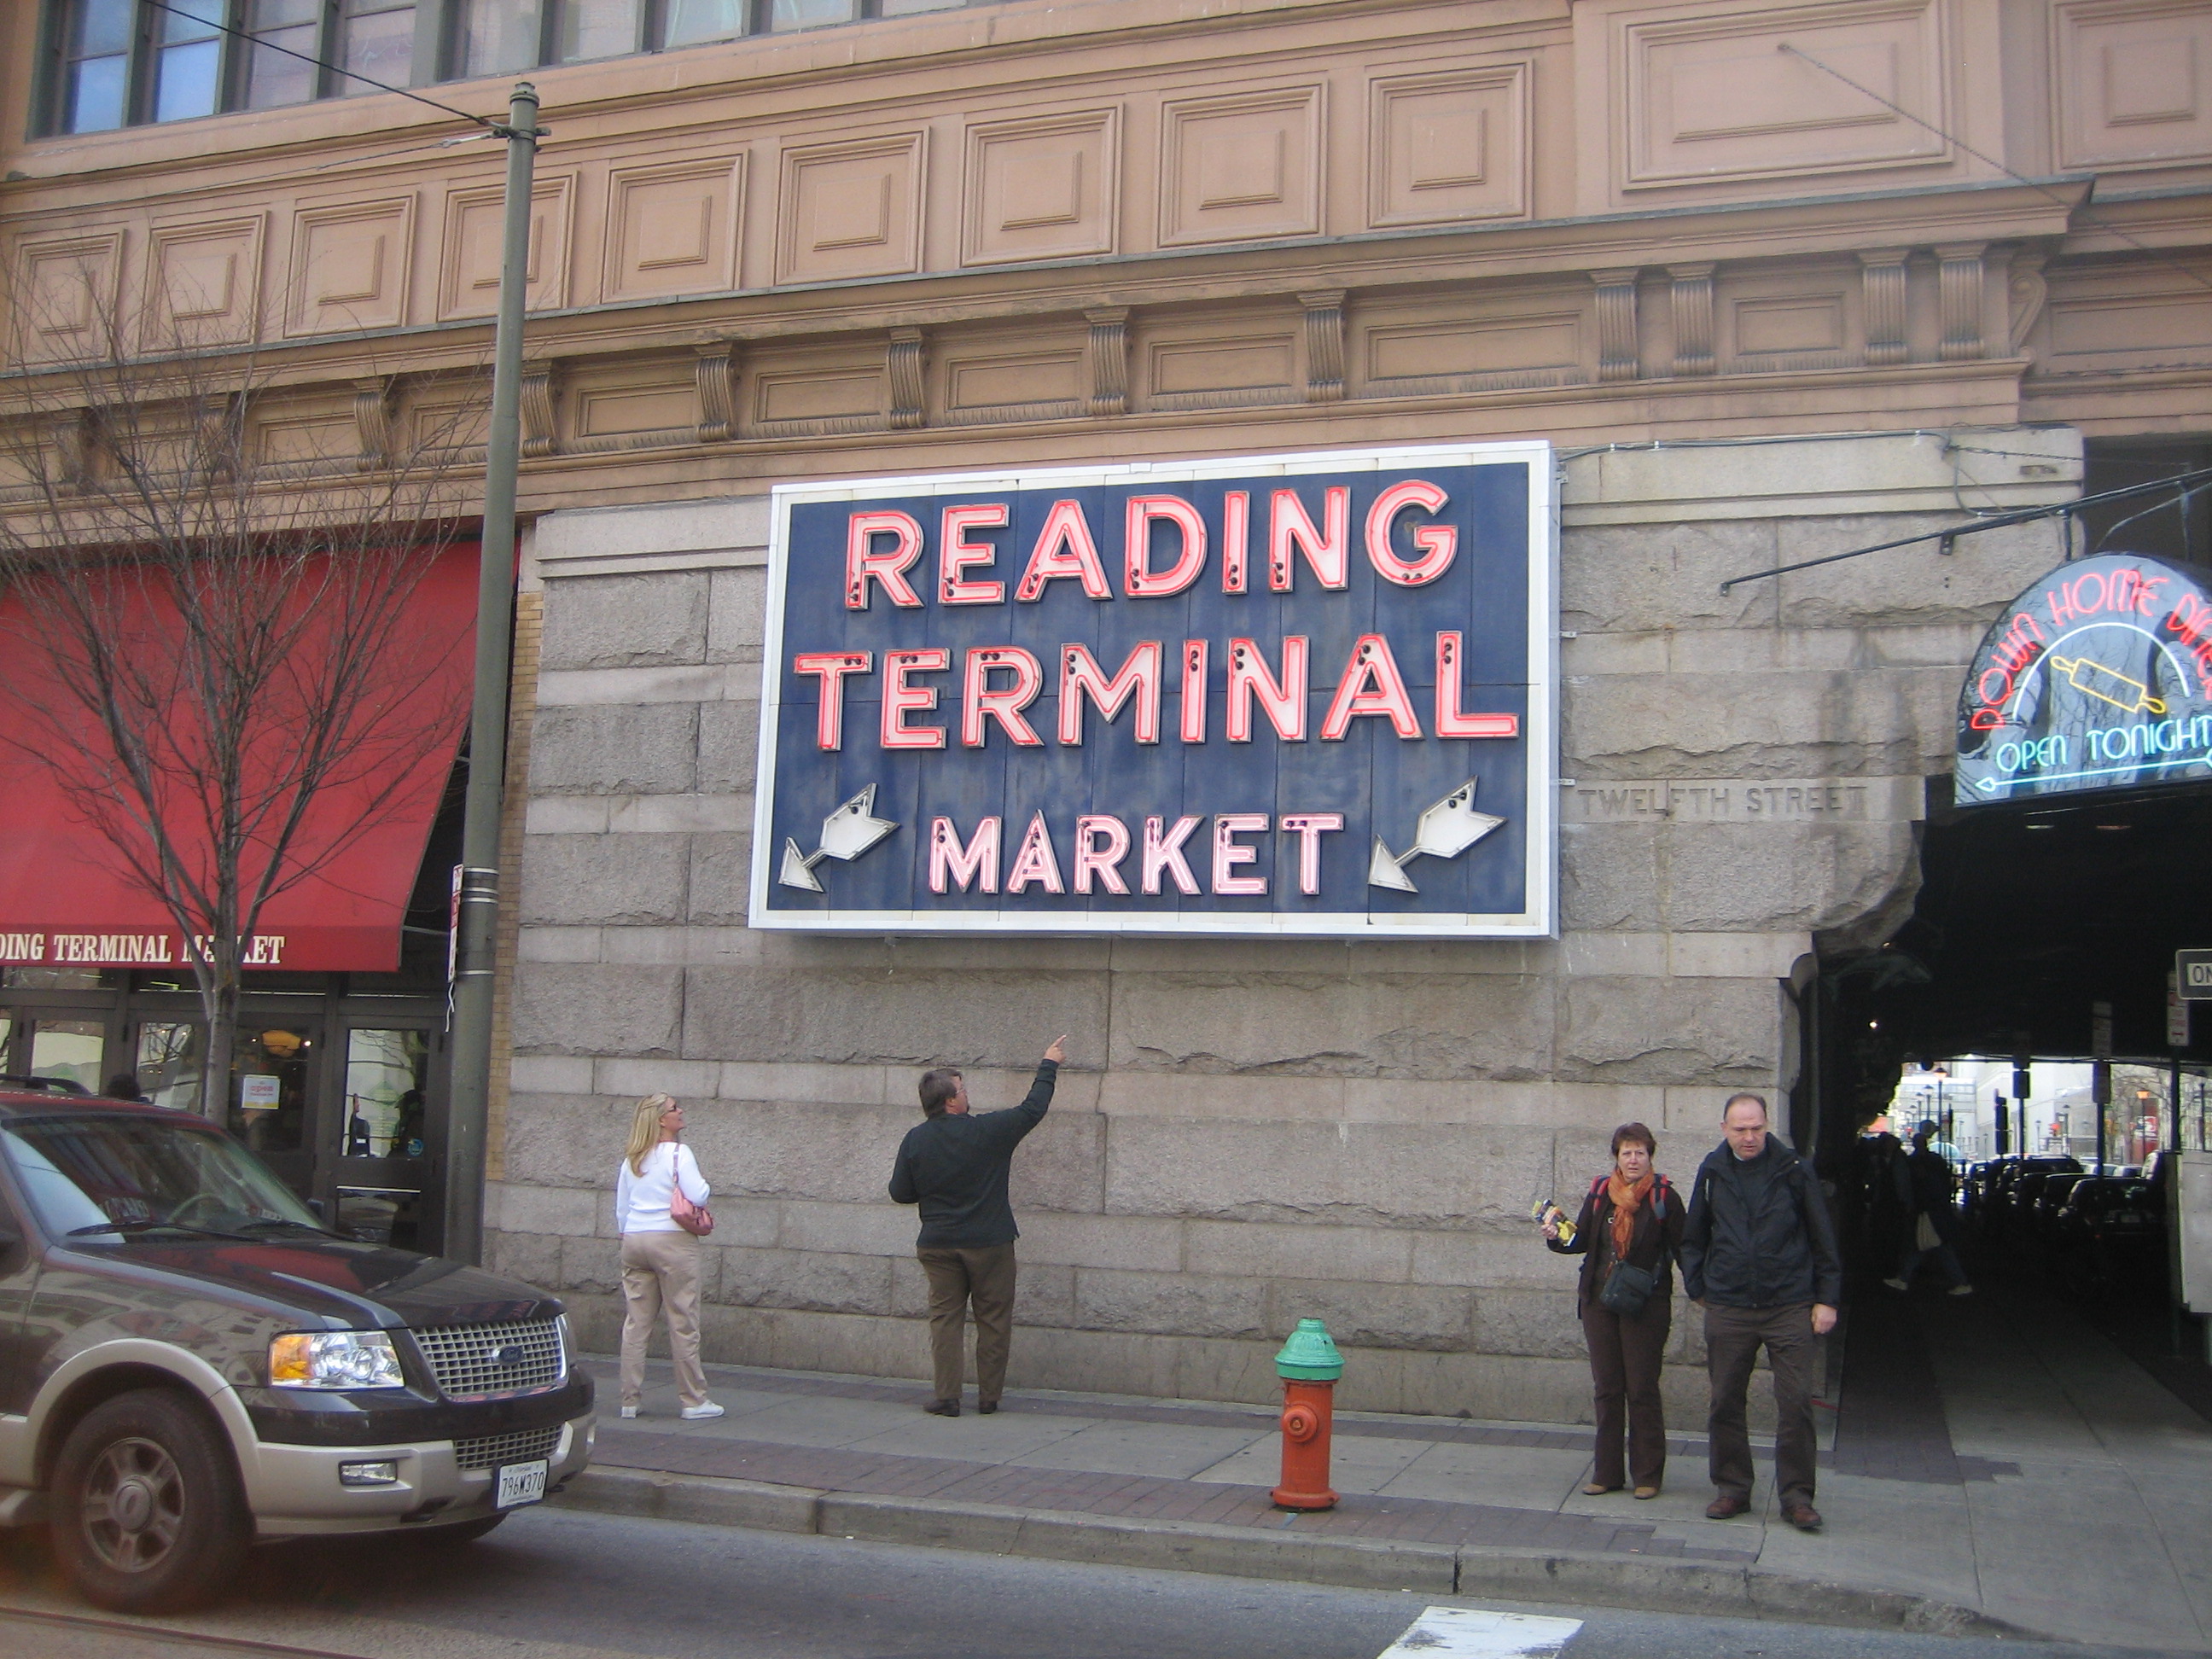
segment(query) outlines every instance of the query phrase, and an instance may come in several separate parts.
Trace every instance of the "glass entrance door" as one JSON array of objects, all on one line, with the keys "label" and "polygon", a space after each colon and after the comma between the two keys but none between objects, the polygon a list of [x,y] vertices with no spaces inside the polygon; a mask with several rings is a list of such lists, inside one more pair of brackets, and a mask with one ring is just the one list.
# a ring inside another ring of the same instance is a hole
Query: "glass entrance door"
[{"label": "glass entrance door", "polygon": [[233,1052],[227,1125],[298,1194],[311,1194],[314,1187],[319,1071],[324,1060],[319,1022],[292,1020],[276,1024],[247,1017],[237,1036]]},{"label": "glass entrance door", "polygon": [[347,1030],[334,1191],[335,1218],[342,1228],[360,1237],[408,1249],[427,1248],[426,1200],[431,1171],[429,1109],[434,1034],[428,1029],[362,1025]]}]

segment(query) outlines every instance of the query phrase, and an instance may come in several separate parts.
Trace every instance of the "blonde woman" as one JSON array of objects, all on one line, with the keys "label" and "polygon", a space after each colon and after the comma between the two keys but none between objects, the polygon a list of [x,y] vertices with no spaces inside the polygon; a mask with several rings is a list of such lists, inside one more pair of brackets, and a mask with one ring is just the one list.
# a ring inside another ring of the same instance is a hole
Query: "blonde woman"
[{"label": "blonde woman", "polygon": [[699,1420],[720,1417],[725,1409],[708,1398],[699,1355],[698,1301],[700,1242],[671,1216],[672,1197],[678,1188],[693,1205],[702,1205],[711,1194],[691,1150],[680,1140],[685,1118],[680,1103],[667,1095],[655,1093],[639,1101],[617,1180],[615,1203],[626,1309],[620,1366],[620,1416],[637,1418],[642,1394],[647,1345],[664,1307],[669,1325],[670,1346],[683,1419]]}]

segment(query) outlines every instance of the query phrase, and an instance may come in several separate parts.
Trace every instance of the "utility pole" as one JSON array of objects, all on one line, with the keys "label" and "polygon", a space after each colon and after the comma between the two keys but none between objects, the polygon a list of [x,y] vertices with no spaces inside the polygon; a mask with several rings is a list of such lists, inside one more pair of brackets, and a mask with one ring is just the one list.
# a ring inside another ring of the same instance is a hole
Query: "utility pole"
[{"label": "utility pole", "polygon": [[495,333],[479,573],[473,701],[461,860],[454,873],[454,962],[448,1118],[445,1170],[443,1254],[468,1263],[481,1261],[499,884],[498,860],[507,745],[520,436],[520,397],[538,101],[533,85],[521,82],[513,89],[508,125],[496,130],[507,144],[501,268]]}]

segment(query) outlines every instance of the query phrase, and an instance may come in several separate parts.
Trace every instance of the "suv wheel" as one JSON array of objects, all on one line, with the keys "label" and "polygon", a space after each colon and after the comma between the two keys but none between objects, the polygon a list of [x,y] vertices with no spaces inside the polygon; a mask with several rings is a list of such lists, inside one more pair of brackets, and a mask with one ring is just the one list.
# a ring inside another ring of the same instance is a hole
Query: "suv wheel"
[{"label": "suv wheel", "polygon": [[57,1461],[51,1534],[57,1556],[87,1600],[106,1608],[131,1612],[173,1611],[213,1598],[234,1577],[252,1534],[228,1448],[189,1406],[161,1390],[143,1390],[117,1396],[93,1410],[70,1434]]}]

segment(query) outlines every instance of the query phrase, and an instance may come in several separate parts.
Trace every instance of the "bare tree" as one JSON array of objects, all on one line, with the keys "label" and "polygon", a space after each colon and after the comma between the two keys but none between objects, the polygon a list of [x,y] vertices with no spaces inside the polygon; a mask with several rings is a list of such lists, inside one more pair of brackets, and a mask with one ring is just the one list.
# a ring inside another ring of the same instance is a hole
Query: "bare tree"
[{"label": "bare tree", "polygon": [[[246,955],[270,902],[322,871],[418,796],[433,757],[450,754],[467,717],[467,657],[430,659],[416,625],[416,590],[459,528],[460,471],[480,460],[481,374],[445,384],[356,378],[348,453],[302,454],[271,442],[270,411],[294,399],[272,356],[245,344],[193,341],[163,307],[101,301],[90,271],[69,296],[85,347],[66,354],[16,350],[0,384],[0,634],[16,659],[36,666],[1,738],[50,769],[111,866],[162,908],[182,939],[206,1024],[200,1109],[220,1119],[227,1109]],[[19,311],[14,319],[19,345],[53,337]]]}]

